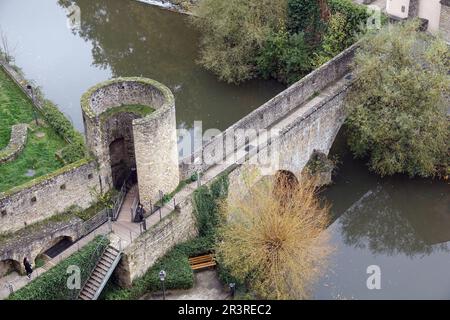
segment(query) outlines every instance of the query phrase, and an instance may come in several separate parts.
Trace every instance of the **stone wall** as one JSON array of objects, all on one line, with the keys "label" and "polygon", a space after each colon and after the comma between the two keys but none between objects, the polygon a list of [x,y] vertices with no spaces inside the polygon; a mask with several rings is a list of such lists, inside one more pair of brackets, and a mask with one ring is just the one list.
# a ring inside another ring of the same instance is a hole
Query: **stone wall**
[{"label": "stone wall", "polygon": [[175,211],[170,215],[163,219],[161,222],[144,233],[125,249],[120,263],[115,271],[115,278],[121,287],[130,287],[133,280],[145,274],[147,270],[153,266],[157,260],[169,252],[171,248],[177,244],[187,241],[196,237],[198,233],[193,212],[193,206],[191,200],[188,200],[180,205],[180,211]]},{"label": "stone wall", "polygon": [[444,5],[445,4],[442,5],[440,23],[440,31],[441,31],[443,35],[445,40],[449,43],[450,43],[450,2],[448,2],[448,3]]},{"label": "stone wall", "polygon": [[[11,262],[15,262],[13,266],[16,271],[24,271],[23,263],[22,262],[24,257],[27,257],[33,264],[36,258],[64,238],[68,238],[72,241],[76,241],[80,236],[82,232],[83,221],[80,219],[75,217],[67,221],[53,223],[34,232],[23,230],[20,235],[15,237],[9,241],[0,244],[0,260],[11,267]],[[19,270],[16,269],[20,266]]]},{"label": "stone wall", "polygon": [[[88,147],[93,153],[99,162],[101,179],[104,185],[111,187],[113,180],[113,155],[110,150],[112,143],[118,139],[123,138],[126,142],[128,169],[135,165],[137,170],[140,200],[143,205],[147,208],[158,199],[160,190],[164,193],[170,193],[176,188],[179,182],[178,155],[176,130],[175,101],[172,93],[168,88],[154,80],[142,78],[117,78],[100,84],[90,89],[83,95],[81,103]],[[129,111],[117,109],[124,105],[141,105],[150,107],[156,111],[146,115],[139,115]],[[106,114],[107,110],[112,114]],[[117,111],[113,113],[115,107]]]},{"label": "stone wall", "polygon": [[[279,134],[274,140],[258,153],[251,155],[248,160],[234,169],[229,176],[229,199],[236,199],[247,193],[249,187],[266,175],[274,175],[276,171],[283,170],[291,172],[296,175],[302,173],[313,153],[317,151],[328,155],[336,137],[346,118],[345,99],[348,89],[351,84],[351,77],[340,81],[326,91],[326,93],[308,103],[302,115],[295,118],[285,126],[280,128]],[[274,167],[263,167],[259,164],[271,163],[266,158],[274,159],[272,155],[275,151],[279,158]]]},{"label": "stone wall", "polygon": [[76,205],[86,209],[95,199],[92,193],[92,188],[100,189],[96,162],[86,160],[82,160],[74,164],[69,165],[46,176],[35,179],[23,185],[0,194],[0,233],[16,231],[28,225],[45,219],[52,216],[57,213],[62,212],[70,206]]},{"label": "stone wall", "polygon": [[345,120],[346,116],[344,101],[349,85],[345,82],[335,90],[329,93],[328,97],[312,107],[303,117],[298,118],[287,127],[280,132],[278,148],[280,156],[279,170],[288,170],[295,174],[301,173],[314,151],[319,151],[327,155],[341,127]]},{"label": "stone wall", "polygon": [[180,180],[178,162],[178,154],[176,128],[175,105],[167,109],[158,110],[158,116],[141,119],[134,122],[133,127],[134,135],[140,199],[145,208],[149,208],[160,198],[159,191],[164,194],[168,194],[175,190],[178,185]]},{"label": "stone wall", "polygon": [[8,144],[4,149],[0,150],[0,164],[6,162],[11,161],[17,158],[23,150],[25,146],[27,140],[28,126],[27,124],[18,124],[11,127],[11,133],[10,140]]},{"label": "stone wall", "polygon": [[[244,146],[245,141],[235,137],[236,130],[243,129],[262,129],[266,128],[280,119],[318,93],[331,83],[341,78],[350,71],[350,65],[353,60],[358,46],[355,44],[284,91],[248,115],[237,122],[220,135],[219,135],[190,156],[180,161],[180,174],[183,179],[187,178],[197,171],[204,172],[214,164],[214,159],[217,158],[217,147],[226,149],[225,143],[233,140],[236,147]],[[234,136],[230,140],[226,137],[231,135]]]}]

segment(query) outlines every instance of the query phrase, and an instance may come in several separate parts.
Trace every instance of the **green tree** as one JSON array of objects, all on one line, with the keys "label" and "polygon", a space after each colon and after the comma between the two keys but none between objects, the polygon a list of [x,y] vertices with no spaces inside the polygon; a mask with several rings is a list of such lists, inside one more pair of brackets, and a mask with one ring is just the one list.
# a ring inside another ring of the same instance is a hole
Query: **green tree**
[{"label": "green tree", "polygon": [[304,39],[303,33],[291,35],[287,32],[283,30],[271,35],[266,42],[257,59],[258,70],[264,78],[274,78],[281,82],[289,84],[294,82],[300,79],[307,73],[311,71],[311,67],[310,50]]},{"label": "green tree", "polygon": [[321,40],[323,32],[326,30],[326,23],[329,17],[329,12],[328,5],[326,0],[288,0],[287,13],[287,21],[288,31],[292,34],[303,32],[306,36],[306,39],[308,43],[314,46],[319,44]]},{"label": "green tree", "polygon": [[449,166],[449,152],[450,130],[446,116],[450,91],[450,79],[448,74],[450,57],[449,49],[443,40],[418,31],[419,21],[386,27],[376,35],[370,35],[363,40],[354,64],[354,82],[347,100],[350,112],[347,121],[350,148],[357,157],[368,157],[370,168],[382,176],[400,173],[406,173],[411,176],[419,176],[426,177],[438,174],[447,175]]},{"label": "green tree", "polygon": [[230,83],[238,83],[252,78],[257,75],[257,71],[255,58],[271,33],[283,27],[285,23],[286,13],[286,0],[230,0],[226,1],[220,0],[201,0],[195,11],[194,23],[202,33],[201,46],[201,56],[199,61],[204,67],[218,75],[220,79]]},{"label": "green tree", "polygon": [[328,61],[353,44],[355,40],[354,32],[348,22],[346,15],[339,13],[335,13],[331,18],[326,32],[323,39],[321,51],[315,55],[314,64],[316,66],[320,66]]}]

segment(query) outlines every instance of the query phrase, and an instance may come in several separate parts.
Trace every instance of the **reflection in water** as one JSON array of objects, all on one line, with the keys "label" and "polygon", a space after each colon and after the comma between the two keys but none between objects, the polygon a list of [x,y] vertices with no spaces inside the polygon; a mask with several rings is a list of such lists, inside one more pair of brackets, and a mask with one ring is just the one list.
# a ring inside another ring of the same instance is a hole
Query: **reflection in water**
[{"label": "reflection in water", "polygon": [[[331,203],[334,222],[329,228],[332,238],[332,243],[336,248],[327,271],[315,288],[315,297],[322,299],[450,299],[450,278],[448,277],[450,233],[450,186],[448,182],[425,179],[412,179],[400,176],[382,179],[368,172],[364,161],[355,161],[346,146],[344,132],[340,132],[330,154],[339,157],[340,163],[337,175],[334,178],[334,184],[323,192],[324,199]],[[382,290],[368,290],[366,283],[368,277],[367,268],[372,265],[380,266],[382,274]]]},{"label": "reflection in water", "polygon": [[198,52],[198,34],[190,25],[188,17],[169,12],[133,1],[111,0],[59,0],[57,4],[66,9],[76,4],[81,10],[81,29],[78,35],[92,44],[93,65],[99,68],[111,70],[113,77],[124,76],[143,76],[154,78],[170,87],[177,97],[177,115],[183,127],[192,127],[194,120],[204,120],[204,128],[215,128],[224,129],[272,97],[284,88],[274,81],[252,81],[239,87],[222,83],[195,63]]},{"label": "reflection in water", "polygon": [[[403,196],[404,190],[395,188],[391,185],[384,184],[376,186],[375,191],[368,192],[339,218],[343,239],[346,245],[362,249],[368,249],[373,255],[382,254],[390,256],[404,254],[410,257],[430,254],[435,250],[443,250],[448,252],[448,245],[444,243],[433,245],[437,243],[450,241],[450,215],[441,220],[430,210],[420,211],[420,201],[411,198],[413,208],[415,202],[417,204],[415,212],[409,212],[400,206],[406,203],[399,199]],[[442,233],[429,233],[430,227],[435,230],[435,226],[442,227]],[[420,224],[421,220],[429,220],[428,225]]]}]

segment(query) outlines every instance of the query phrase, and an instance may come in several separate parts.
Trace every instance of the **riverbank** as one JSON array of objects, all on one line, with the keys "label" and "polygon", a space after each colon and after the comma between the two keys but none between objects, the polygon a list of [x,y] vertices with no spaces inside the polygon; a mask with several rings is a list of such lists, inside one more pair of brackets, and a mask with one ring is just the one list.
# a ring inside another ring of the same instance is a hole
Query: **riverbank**
[{"label": "riverbank", "polygon": [[155,6],[175,12],[180,13],[186,15],[193,15],[193,10],[198,0],[142,0],[134,0],[136,1]]}]

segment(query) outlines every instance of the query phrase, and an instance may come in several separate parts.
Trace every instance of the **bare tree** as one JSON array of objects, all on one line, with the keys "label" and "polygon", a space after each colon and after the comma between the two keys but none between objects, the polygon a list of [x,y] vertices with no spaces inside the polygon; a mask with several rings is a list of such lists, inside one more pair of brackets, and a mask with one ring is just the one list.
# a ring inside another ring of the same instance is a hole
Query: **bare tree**
[{"label": "bare tree", "polygon": [[326,229],[329,222],[328,207],[321,205],[317,196],[315,184],[310,178],[302,177],[298,180],[292,175],[282,172],[278,176],[253,184],[248,194],[244,197],[235,196],[229,199],[222,209],[227,222],[221,231],[221,240],[217,249],[218,258],[225,267],[230,271],[231,275],[246,284],[249,289],[259,297],[271,299],[304,299],[310,296],[310,288],[321,274],[331,250]]},{"label": "bare tree", "polygon": [[9,63],[13,62],[14,58],[13,57],[13,49],[11,49],[7,36],[0,27],[0,43],[1,47],[0,48],[0,52],[3,56],[7,63]]}]

